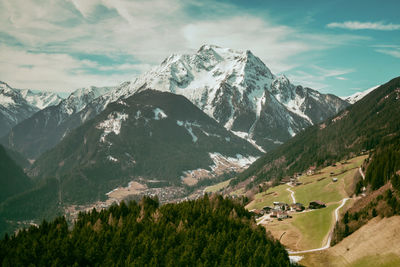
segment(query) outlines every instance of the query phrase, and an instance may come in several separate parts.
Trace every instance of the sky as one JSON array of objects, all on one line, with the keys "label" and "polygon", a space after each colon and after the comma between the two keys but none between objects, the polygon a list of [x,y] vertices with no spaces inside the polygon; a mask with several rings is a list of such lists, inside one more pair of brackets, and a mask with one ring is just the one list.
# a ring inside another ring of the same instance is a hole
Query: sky
[{"label": "sky", "polygon": [[15,88],[25,88],[58,92],[71,92],[78,88],[89,86],[112,86],[131,80],[159,64],[171,54],[195,53],[204,43],[241,50],[250,50],[264,62],[275,75],[285,74],[293,83],[313,88],[325,93],[331,93],[341,96],[346,96],[386,82],[400,75],[400,1],[336,0],[325,1],[319,0],[276,1],[264,0],[232,0],[228,1],[192,0],[0,0],[0,79]]}]

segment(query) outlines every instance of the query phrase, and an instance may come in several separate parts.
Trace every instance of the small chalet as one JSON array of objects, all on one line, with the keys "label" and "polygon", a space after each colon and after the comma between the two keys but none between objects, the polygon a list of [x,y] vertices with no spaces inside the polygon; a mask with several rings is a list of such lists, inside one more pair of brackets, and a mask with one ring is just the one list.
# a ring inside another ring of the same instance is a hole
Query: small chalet
[{"label": "small chalet", "polygon": [[272,209],[270,217],[272,218],[276,218],[278,216],[278,212],[281,212],[279,210],[273,209]]},{"label": "small chalet", "polygon": [[265,206],[263,209],[267,215],[268,214],[271,213],[271,212],[273,208],[268,206]]},{"label": "small chalet", "polygon": [[307,171],[307,176],[310,176],[315,174],[315,171],[316,167],[315,166],[311,166]]},{"label": "small chalet", "polygon": [[256,217],[260,217],[266,213],[264,212],[266,211],[262,210],[255,209],[251,211],[255,216]]},{"label": "small chalet", "polygon": [[283,211],[282,212],[278,212],[277,217],[279,219],[285,219],[289,217],[287,212]]},{"label": "small chalet", "polygon": [[333,178],[332,179],[333,182],[337,182],[338,180],[339,179],[335,177]]},{"label": "small chalet", "polygon": [[313,201],[309,203],[309,209],[318,209],[326,207],[325,203],[324,203],[320,201]]},{"label": "small chalet", "polygon": [[297,212],[300,212],[304,210],[305,208],[303,204],[301,203],[295,203],[291,204],[292,211],[293,210]]},{"label": "small chalet", "polygon": [[289,210],[289,205],[285,203],[279,202],[273,202],[274,206],[275,211],[276,210],[279,210],[284,211]]},{"label": "small chalet", "polygon": [[285,219],[289,217],[287,212],[285,211],[277,210],[273,210],[270,216],[272,218]]}]

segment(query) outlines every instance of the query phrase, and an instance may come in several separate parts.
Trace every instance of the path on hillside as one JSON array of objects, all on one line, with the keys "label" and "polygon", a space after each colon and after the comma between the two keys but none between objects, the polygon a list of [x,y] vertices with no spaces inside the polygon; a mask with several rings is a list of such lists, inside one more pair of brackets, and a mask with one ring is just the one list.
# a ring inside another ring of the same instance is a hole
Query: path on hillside
[{"label": "path on hillside", "polygon": [[364,180],[365,180],[365,176],[363,172],[362,171],[361,167],[359,167],[359,172],[363,179]]},{"label": "path on hillside", "polygon": [[[361,167],[358,168],[360,169],[358,169],[361,176],[362,176],[363,180],[365,180],[365,174],[363,172]],[[362,192],[366,192],[364,191],[366,191],[366,187],[364,186],[363,185]],[[365,197],[365,194],[363,193],[364,195]]]},{"label": "path on hillside", "polygon": [[[288,251],[289,255],[301,254],[306,253],[320,251],[328,249],[330,246],[331,241],[333,233],[333,228],[332,229],[330,232],[326,245],[320,248],[313,249],[301,251]],[[333,225],[334,228],[335,225],[337,221],[338,223],[339,217],[339,211],[345,204],[349,198],[343,198],[342,201],[341,205],[337,208],[335,210],[335,222]]]},{"label": "path on hillside", "polygon": [[296,203],[296,200],[294,194],[296,193],[289,188],[285,189],[290,192],[291,192],[291,196],[293,203]]}]

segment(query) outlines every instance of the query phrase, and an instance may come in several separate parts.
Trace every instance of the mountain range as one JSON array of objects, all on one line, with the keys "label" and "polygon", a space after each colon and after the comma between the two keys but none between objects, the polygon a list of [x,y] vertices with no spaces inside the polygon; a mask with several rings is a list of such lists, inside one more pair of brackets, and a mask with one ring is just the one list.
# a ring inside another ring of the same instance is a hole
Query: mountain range
[{"label": "mountain range", "polygon": [[249,51],[238,51],[211,45],[203,45],[195,54],[187,55],[172,55],[164,60],[161,64],[148,72],[116,89],[113,93],[113,97],[125,98],[137,92],[148,88],[183,95],[207,114],[233,133],[247,140],[263,152],[279,145],[310,125],[318,123],[331,116],[348,106],[347,102],[333,95],[320,93],[312,89],[294,85],[283,75],[278,77],[272,74],[266,65]]},{"label": "mountain range", "polygon": [[37,92],[37,93],[27,89],[21,90],[12,88],[6,83],[0,81],[0,137],[8,133],[12,127],[33,115],[38,111],[47,107],[58,104],[61,100],[61,97],[54,93],[46,92]]},{"label": "mountain range", "polygon": [[249,51],[240,51],[209,45],[203,45],[196,53],[189,55],[172,55],[150,71],[134,79],[113,88],[101,88],[94,87],[78,90],[58,105],[46,108],[12,129],[0,142],[9,147],[23,154],[28,158],[35,159],[45,151],[52,148],[73,129],[79,126],[84,122],[94,117],[106,108],[109,103],[115,102],[119,99],[125,99],[140,91],[150,89],[182,95],[228,130],[249,142],[261,152],[267,151],[281,144],[308,126],[318,123],[338,112],[349,105],[346,101],[329,94],[322,94],[315,90],[305,87],[293,85],[285,75],[277,76],[273,75],[266,65]]},{"label": "mountain range", "polygon": [[113,87],[95,87],[91,87],[78,89],[71,93],[67,98],[62,100],[56,105],[49,106],[35,113],[30,117],[12,128],[0,141],[2,143],[8,147],[23,154],[27,158],[34,159],[44,152],[55,146],[72,130],[79,126],[84,122],[92,118],[99,113],[97,111],[87,110],[84,114],[80,113],[89,103],[101,95],[111,90]]}]

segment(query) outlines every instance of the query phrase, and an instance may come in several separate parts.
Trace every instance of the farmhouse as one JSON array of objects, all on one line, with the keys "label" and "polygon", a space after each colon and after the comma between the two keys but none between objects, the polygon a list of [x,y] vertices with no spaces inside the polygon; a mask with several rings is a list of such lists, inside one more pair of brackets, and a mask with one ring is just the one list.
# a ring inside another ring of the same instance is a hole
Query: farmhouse
[{"label": "farmhouse", "polygon": [[306,175],[307,173],[307,177],[308,176],[314,175],[316,167],[315,166],[311,166],[307,171]]},{"label": "farmhouse", "polygon": [[285,219],[289,217],[287,212],[286,211],[276,210],[274,209],[271,214],[270,217],[272,218],[276,218],[281,219],[279,220]]},{"label": "farmhouse", "polygon": [[289,205],[285,203],[279,202],[273,202],[274,206],[275,211],[276,210],[279,210],[284,211],[289,210]]},{"label": "farmhouse", "polygon": [[304,210],[305,208],[303,204],[301,203],[294,203],[292,204],[291,205],[291,209],[297,212],[300,212]]},{"label": "farmhouse", "polygon": [[271,213],[271,212],[273,208],[269,206],[264,206],[266,207],[263,207],[264,212],[267,214]]},{"label": "farmhouse", "polygon": [[283,212],[285,211],[281,212],[278,212],[277,217],[279,219],[285,219],[289,217],[287,212]]},{"label": "farmhouse", "polygon": [[309,203],[309,209],[317,209],[326,207],[325,203],[324,203],[320,201],[313,201]]},{"label": "farmhouse", "polygon": [[265,211],[263,210],[253,209],[255,210],[251,210],[251,211],[255,216],[256,218],[260,217],[265,214]]}]

